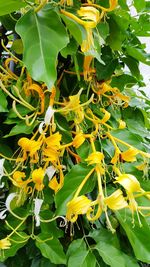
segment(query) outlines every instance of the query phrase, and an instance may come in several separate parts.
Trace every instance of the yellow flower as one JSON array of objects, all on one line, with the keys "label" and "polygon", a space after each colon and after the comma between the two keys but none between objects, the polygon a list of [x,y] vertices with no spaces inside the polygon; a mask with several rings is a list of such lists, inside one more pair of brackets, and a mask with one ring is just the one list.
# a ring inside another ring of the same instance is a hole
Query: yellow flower
[{"label": "yellow flower", "polygon": [[122,174],[114,179],[116,179],[117,180],[113,183],[118,183],[124,187],[124,188],[127,192],[128,193],[132,193],[141,191],[140,183],[139,182],[136,178],[136,177],[130,174]]},{"label": "yellow flower", "polygon": [[87,39],[83,40],[81,47],[82,52],[86,52],[92,47],[90,46],[94,46],[94,43],[92,29],[96,27],[100,20],[100,14],[98,10],[94,7],[88,6],[84,7],[81,7],[77,12],[77,13],[82,19],[79,18],[73,14],[64,10],[61,10],[61,13],[69,17],[74,20],[85,28],[87,35]]},{"label": "yellow flower", "polygon": [[69,112],[77,109],[80,108],[80,97],[82,90],[82,88],[76,95],[70,96],[69,97],[69,101],[67,101],[63,104],[65,104],[65,107],[62,109],[65,114],[68,114]]},{"label": "yellow flower", "polygon": [[22,185],[23,185],[25,181],[23,181],[23,178],[27,177],[26,176],[24,172],[16,171],[15,171],[13,175],[13,180],[14,178],[13,184],[18,187],[22,187]]},{"label": "yellow flower", "polygon": [[122,94],[122,93],[119,92],[119,89],[118,91],[115,95],[114,93],[113,99],[114,98],[116,104],[121,105],[123,104],[124,108],[128,107],[129,101],[130,101],[130,97]]},{"label": "yellow flower", "polygon": [[103,124],[109,120],[111,115],[110,114],[110,113],[103,108],[99,109],[102,110],[100,111],[104,113],[104,116],[103,119],[99,122]]},{"label": "yellow flower", "polygon": [[84,143],[85,139],[85,138],[82,132],[79,132],[79,134],[78,132],[74,138],[72,143],[73,147],[78,148],[79,147]]},{"label": "yellow flower", "polygon": [[121,158],[126,161],[128,162],[132,162],[136,161],[136,157],[135,156],[140,152],[138,150],[132,147],[130,148],[124,152],[121,153]]},{"label": "yellow flower", "polygon": [[58,182],[56,176],[54,176],[49,182],[48,186],[50,186],[48,187],[55,191],[55,193],[57,193],[61,187],[61,186]]},{"label": "yellow flower", "polygon": [[105,158],[104,157],[103,153],[97,151],[92,153],[91,153],[85,161],[89,162],[89,165],[93,164],[97,164],[102,162],[101,161]]},{"label": "yellow flower", "polygon": [[95,72],[95,70],[90,68],[91,63],[94,58],[93,56],[89,55],[85,55],[84,57],[83,70],[84,80],[87,81],[91,78],[90,75],[91,73]]},{"label": "yellow flower", "polygon": [[115,149],[115,153],[112,159],[111,158],[111,163],[114,164],[115,164],[119,161],[119,157],[121,154],[121,152],[119,148],[117,146]]},{"label": "yellow flower", "polygon": [[126,128],[126,125],[125,121],[121,120],[117,121],[119,122],[119,129],[123,129]]},{"label": "yellow flower", "polygon": [[89,210],[93,210],[91,209],[91,205],[92,201],[85,196],[83,195],[81,196],[79,196],[73,199],[69,202],[67,204],[67,208],[66,219],[71,222],[73,223],[77,220],[78,216],[78,215],[82,214],[86,214]]},{"label": "yellow flower", "polygon": [[112,194],[108,197],[107,196],[104,200],[104,202],[110,209],[115,210],[119,210],[124,208],[128,206],[128,204],[125,200],[123,196],[122,191],[119,189],[117,190]]},{"label": "yellow flower", "polygon": [[84,20],[86,20],[86,24],[84,24],[85,27],[89,27],[92,28],[96,27],[96,26],[100,19],[100,15],[99,11],[95,8],[90,6],[85,6],[87,7],[81,7],[77,12],[78,15]]},{"label": "yellow flower", "polygon": [[0,240],[0,249],[5,250],[5,249],[9,249],[11,245],[11,244],[7,237],[5,238]]},{"label": "yellow flower", "polygon": [[46,161],[55,162],[57,161],[59,156],[59,152],[55,149],[52,147],[46,147],[48,148],[44,148],[43,151],[43,155],[45,156],[44,160]]},{"label": "yellow flower", "polygon": [[45,173],[43,169],[40,167],[39,169],[35,169],[32,173],[32,180],[35,184],[35,187],[37,191],[42,191],[44,187],[44,186],[43,182]]},{"label": "yellow flower", "polygon": [[30,156],[32,162],[38,162],[38,156],[37,152],[40,148],[41,146],[41,142],[33,140],[31,140],[27,138],[24,137],[19,139],[18,144],[22,149],[23,150],[23,154],[22,158],[18,158],[17,161],[25,161],[27,158],[27,152],[29,152],[29,156]]},{"label": "yellow flower", "polygon": [[45,141],[48,147],[52,147],[54,149],[58,150],[60,147],[60,143],[62,136],[58,131],[57,133],[50,135],[52,136],[47,137]]}]

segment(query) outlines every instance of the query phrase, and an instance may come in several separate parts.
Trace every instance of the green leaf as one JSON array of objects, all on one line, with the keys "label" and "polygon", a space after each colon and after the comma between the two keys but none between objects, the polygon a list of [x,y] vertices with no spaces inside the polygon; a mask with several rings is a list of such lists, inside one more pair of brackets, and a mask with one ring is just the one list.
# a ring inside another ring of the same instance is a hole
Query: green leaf
[{"label": "green leaf", "polygon": [[65,58],[67,58],[68,55],[75,55],[77,51],[78,47],[78,45],[74,38],[71,38],[69,43],[66,47],[61,50],[61,55]]},{"label": "green leaf", "polygon": [[79,165],[75,165],[71,170],[65,177],[63,188],[56,194],[55,201],[57,207],[57,211],[56,212],[61,215],[66,213],[66,205],[69,200],[73,197],[73,195],[82,181],[92,168],[91,166],[87,166],[86,164],[77,164]]},{"label": "green leaf", "polygon": [[102,22],[97,25],[97,29],[100,36],[105,40],[109,34],[109,24],[105,21],[106,22]]},{"label": "green leaf", "polygon": [[[48,5],[38,13],[36,13],[32,10],[26,13],[18,22],[16,26],[16,30],[21,37],[23,42],[24,48],[24,62],[28,70],[33,78],[37,81],[44,81],[50,89],[53,86],[57,78],[57,72],[56,70],[58,53],[66,46],[69,40],[65,28],[56,12],[49,8],[49,5]],[[30,59],[32,54],[32,60]]]},{"label": "green leaf", "polygon": [[139,69],[139,65],[138,61],[133,58],[129,56],[122,58],[123,61],[127,66],[130,70],[132,75],[136,77],[138,79],[141,77]]},{"label": "green leaf", "polygon": [[118,60],[116,59],[112,59],[110,62],[105,65],[102,64],[97,61],[96,63],[97,75],[98,80],[105,80],[109,79],[115,70],[118,63]]},{"label": "green leaf", "polygon": [[86,33],[84,27],[80,25],[75,21],[74,20],[63,15],[61,15],[61,16],[67,27],[67,28],[70,32],[74,38],[77,42],[77,43],[81,45],[83,40],[86,38]]},{"label": "green leaf", "polygon": [[123,9],[127,11],[129,11],[128,4],[127,6],[126,0],[119,0],[119,4],[121,7]]},{"label": "green leaf", "polygon": [[38,267],[55,267],[56,265],[52,263],[47,259],[46,258],[42,258],[40,264],[40,266]]},{"label": "green leaf", "polygon": [[139,266],[135,259],[129,256],[122,251],[121,250],[119,246],[119,242],[116,234],[113,234],[107,230],[103,228],[99,229],[101,230],[94,231],[88,235],[93,238],[97,243],[94,248],[98,251],[104,262],[112,267],[117,267],[119,262],[119,267],[129,267],[127,266],[133,267],[137,267]]},{"label": "green leaf", "polygon": [[[131,145],[137,148],[138,149],[145,151],[143,150],[145,150],[143,145],[142,143],[143,139],[139,136],[138,135],[138,131],[136,136],[135,134],[134,134],[129,131],[127,130],[129,129],[124,129],[123,131],[121,130],[114,130],[110,133],[115,137],[116,137],[121,140],[122,140]],[[117,144],[120,144],[118,141]]]},{"label": "green leaf", "polygon": [[95,247],[96,250],[98,251],[104,262],[112,267],[116,267],[118,264],[119,262],[119,267],[129,267],[127,266],[133,267],[137,267],[139,266],[135,259],[131,257],[130,257],[124,253],[120,250],[117,249],[113,246],[108,243],[103,242],[99,242]]},{"label": "green leaf", "polygon": [[13,51],[19,55],[23,53],[23,44],[21,39],[18,39],[14,40],[11,48]]},{"label": "green leaf", "polygon": [[111,17],[109,21],[110,34],[107,39],[108,44],[110,45],[111,49],[116,51],[121,50],[122,43],[126,37],[126,35],[124,33],[119,27],[115,20]]},{"label": "green leaf", "polygon": [[7,106],[8,102],[7,104],[7,100],[5,95],[1,90],[0,92],[0,112],[7,112],[8,111]]},{"label": "green leaf", "polygon": [[81,267],[95,267],[96,265],[96,259],[92,252],[86,248],[86,245],[83,239],[76,239],[78,240],[74,240],[70,245],[67,252],[67,266],[70,267],[76,267],[78,262],[78,266]]},{"label": "green leaf", "polygon": [[44,234],[39,234],[37,239],[36,240],[36,246],[40,249],[42,256],[50,260],[50,262],[54,263],[55,264],[65,264],[66,262],[66,257],[63,251],[63,248],[61,244],[57,238],[53,237],[49,240],[46,239],[48,239],[48,235]]},{"label": "green leaf", "polygon": [[150,234],[150,228],[146,221],[144,217],[140,216],[141,224],[142,222],[142,227],[139,226],[139,222],[136,215],[134,217],[134,227],[132,221],[132,216],[130,211],[128,210],[125,211],[127,212],[122,211],[118,211],[114,214],[116,214],[117,218],[124,229],[129,240],[131,244],[135,254],[136,258],[141,261],[148,263],[150,263],[150,252],[149,254],[150,248],[149,244]]},{"label": "green leaf", "polygon": [[24,134],[31,134],[38,123],[38,122],[33,123],[31,126],[27,126],[24,121],[22,122],[21,122],[16,125],[11,129],[10,133],[4,136],[5,138],[16,135],[23,133]]},{"label": "green leaf", "polygon": [[134,0],[134,5],[138,12],[142,12],[140,11],[144,10],[146,3],[145,2],[147,1],[143,0]]},{"label": "green leaf", "polygon": [[2,16],[6,14],[13,13],[11,12],[16,11],[20,9],[21,8],[26,6],[26,3],[22,0],[11,0],[3,1],[5,0],[0,0],[0,16]]},{"label": "green leaf", "polygon": [[[0,253],[0,262],[4,262],[7,258],[15,256],[18,250],[22,247],[27,243],[27,240],[22,238],[19,236],[15,234],[11,236],[11,247],[9,249],[5,250],[5,252],[4,253]],[[18,232],[25,238],[27,238],[28,237],[26,233],[22,232]]]},{"label": "green leaf", "polygon": [[117,77],[113,77],[112,80],[111,85],[112,87],[116,87],[119,88],[120,91],[123,91],[127,84],[129,88],[130,87],[134,85],[135,84],[137,84],[137,80],[132,76],[130,75],[124,74],[122,75],[121,75]]},{"label": "green leaf", "polygon": [[135,47],[127,46],[126,49],[127,54],[132,57],[141,62],[147,65],[150,65],[150,54],[148,54],[143,50]]}]

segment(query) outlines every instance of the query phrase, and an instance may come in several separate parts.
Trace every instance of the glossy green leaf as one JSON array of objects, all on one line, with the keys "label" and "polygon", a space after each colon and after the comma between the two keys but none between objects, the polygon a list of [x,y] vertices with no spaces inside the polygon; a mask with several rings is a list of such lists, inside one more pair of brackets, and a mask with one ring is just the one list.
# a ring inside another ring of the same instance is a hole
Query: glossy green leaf
[{"label": "glossy green leaf", "polygon": [[150,228],[145,219],[143,219],[145,218],[140,216],[141,224],[142,222],[142,227],[139,226],[139,222],[135,213],[134,220],[134,226],[132,222],[132,217],[131,212],[127,210],[126,212],[122,211],[117,211],[116,214],[117,218],[125,231],[128,238],[131,244],[135,254],[136,258],[141,261],[148,263],[150,263],[150,248],[149,244],[150,234]]},{"label": "glossy green leaf", "polygon": [[142,11],[143,10],[144,10],[146,3],[145,2],[147,1],[143,0],[134,0],[134,5],[138,12]]},{"label": "glossy green leaf", "polygon": [[55,201],[57,208],[57,214],[59,214],[61,215],[66,213],[66,205],[69,200],[73,197],[73,195],[84,178],[90,171],[93,168],[90,166],[85,165],[87,164],[78,164],[73,167],[69,173],[65,176],[65,180],[63,188],[56,194]]},{"label": "glossy green leaf", "polygon": [[[57,58],[58,54],[67,44],[69,40],[65,29],[59,17],[56,12],[50,9],[49,5],[44,9],[43,9],[38,13],[36,13],[32,10],[26,13],[18,22],[16,26],[16,30],[21,37],[23,42],[24,48],[24,62],[28,70],[33,78],[37,81],[41,81],[45,82],[50,89],[54,84],[56,80],[57,76],[56,68],[57,64]],[[30,59],[32,54],[32,60]]]},{"label": "glossy green leaf", "polygon": [[130,56],[131,56],[137,60],[147,65],[150,65],[150,54],[146,54],[146,52],[138,48],[130,46],[127,46],[126,49],[127,54]]},{"label": "glossy green leaf", "polygon": [[116,267],[119,262],[119,267],[129,267],[127,266],[133,267],[137,267],[139,266],[135,259],[129,256],[123,252],[120,248],[118,239],[116,234],[112,234],[112,233],[105,229],[102,228],[99,230],[91,232],[89,236],[93,238],[97,243],[95,246],[95,248],[98,252],[102,258],[105,263],[112,267]]},{"label": "glossy green leaf", "polygon": [[78,240],[74,240],[70,245],[67,252],[67,266],[70,267],[76,267],[78,262],[78,266],[81,267],[95,267],[96,265],[96,259],[93,253],[91,253],[91,251],[86,248],[86,245],[83,239],[76,239]]},{"label": "glossy green leaf", "polygon": [[36,245],[40,250],[42,255],[46,258],[50,260],[50,262],[54,263],[55,264],[64,264],[66,263],[66,259],[65,255],[63,251],[63,248],[61,244],[58,239],[52,236],[52,239],[48,240],[48,236],[43,234],[39,234],[37,239],[36,241]]},{"label": "glossy green leaf", "polygon": [[20,122],[11,129],[10,133],[4,136],[5,138],[16,135],[17,134],[22,134],[20,133],[26,134],[30,134],[34,131],[33,130],[37,124],[37,122],[33,123],[31,127],[30,125],[30,127],[26,125],[24,121],[22,122]]},{"label": "glossy green leaf", "polygon": [[2,16],[6,14],[13,13],[11,12],[16,11],[20,9],[21,8],[26,6],[26,3],[22,0],[11,0],[3,1],[5,0],[0,0],[0,16]]}]

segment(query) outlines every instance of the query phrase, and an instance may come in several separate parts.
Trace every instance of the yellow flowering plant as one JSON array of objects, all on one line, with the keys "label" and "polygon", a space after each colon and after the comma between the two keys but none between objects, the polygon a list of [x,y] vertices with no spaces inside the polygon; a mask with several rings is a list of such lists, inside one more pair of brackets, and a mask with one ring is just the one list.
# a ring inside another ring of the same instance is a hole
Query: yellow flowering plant
[{"label": "yellow flowering plant", "polygon": [[[139,61],[150,66],[150,60],[137,36],[149,36],[149,3],[145,1],[135,1],[129,6],[128,1],[106,0],[89,0],[85,1],[69,0],[52,1],[46,0],[8,0],[0,2],[0,33],[1,37],[0,48],[1,57],[0,76],[0,111],[1,115],[0,150],[0,262],[7,266],[16,266],[42,267],[47,266],[89,267],[106,266],[137,267],[150,262],[150,250],[149,246],[150,230],[149,222],[150,216],[150,196],[149,163],[150,156],[149,141],[150,122],[149,117],[150,100],[142,88],[144,84],[139,68]],[[132,17],[130,11],[131,7],[137,10],[137,16]]]}]

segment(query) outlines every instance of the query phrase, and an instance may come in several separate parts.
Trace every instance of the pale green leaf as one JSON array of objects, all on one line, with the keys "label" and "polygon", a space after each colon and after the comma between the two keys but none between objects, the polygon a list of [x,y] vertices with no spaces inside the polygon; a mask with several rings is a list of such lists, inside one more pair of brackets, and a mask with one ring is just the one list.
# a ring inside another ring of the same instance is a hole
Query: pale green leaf
[{"label": "pale green leaf", "polygon": [[10,0],[4,1],[6,0],[0,0],[0,16],[2,16],[6,14],[8,14],[15,11],[19,10],[21,8],[26,6],[26,3],[22,0]]}]

